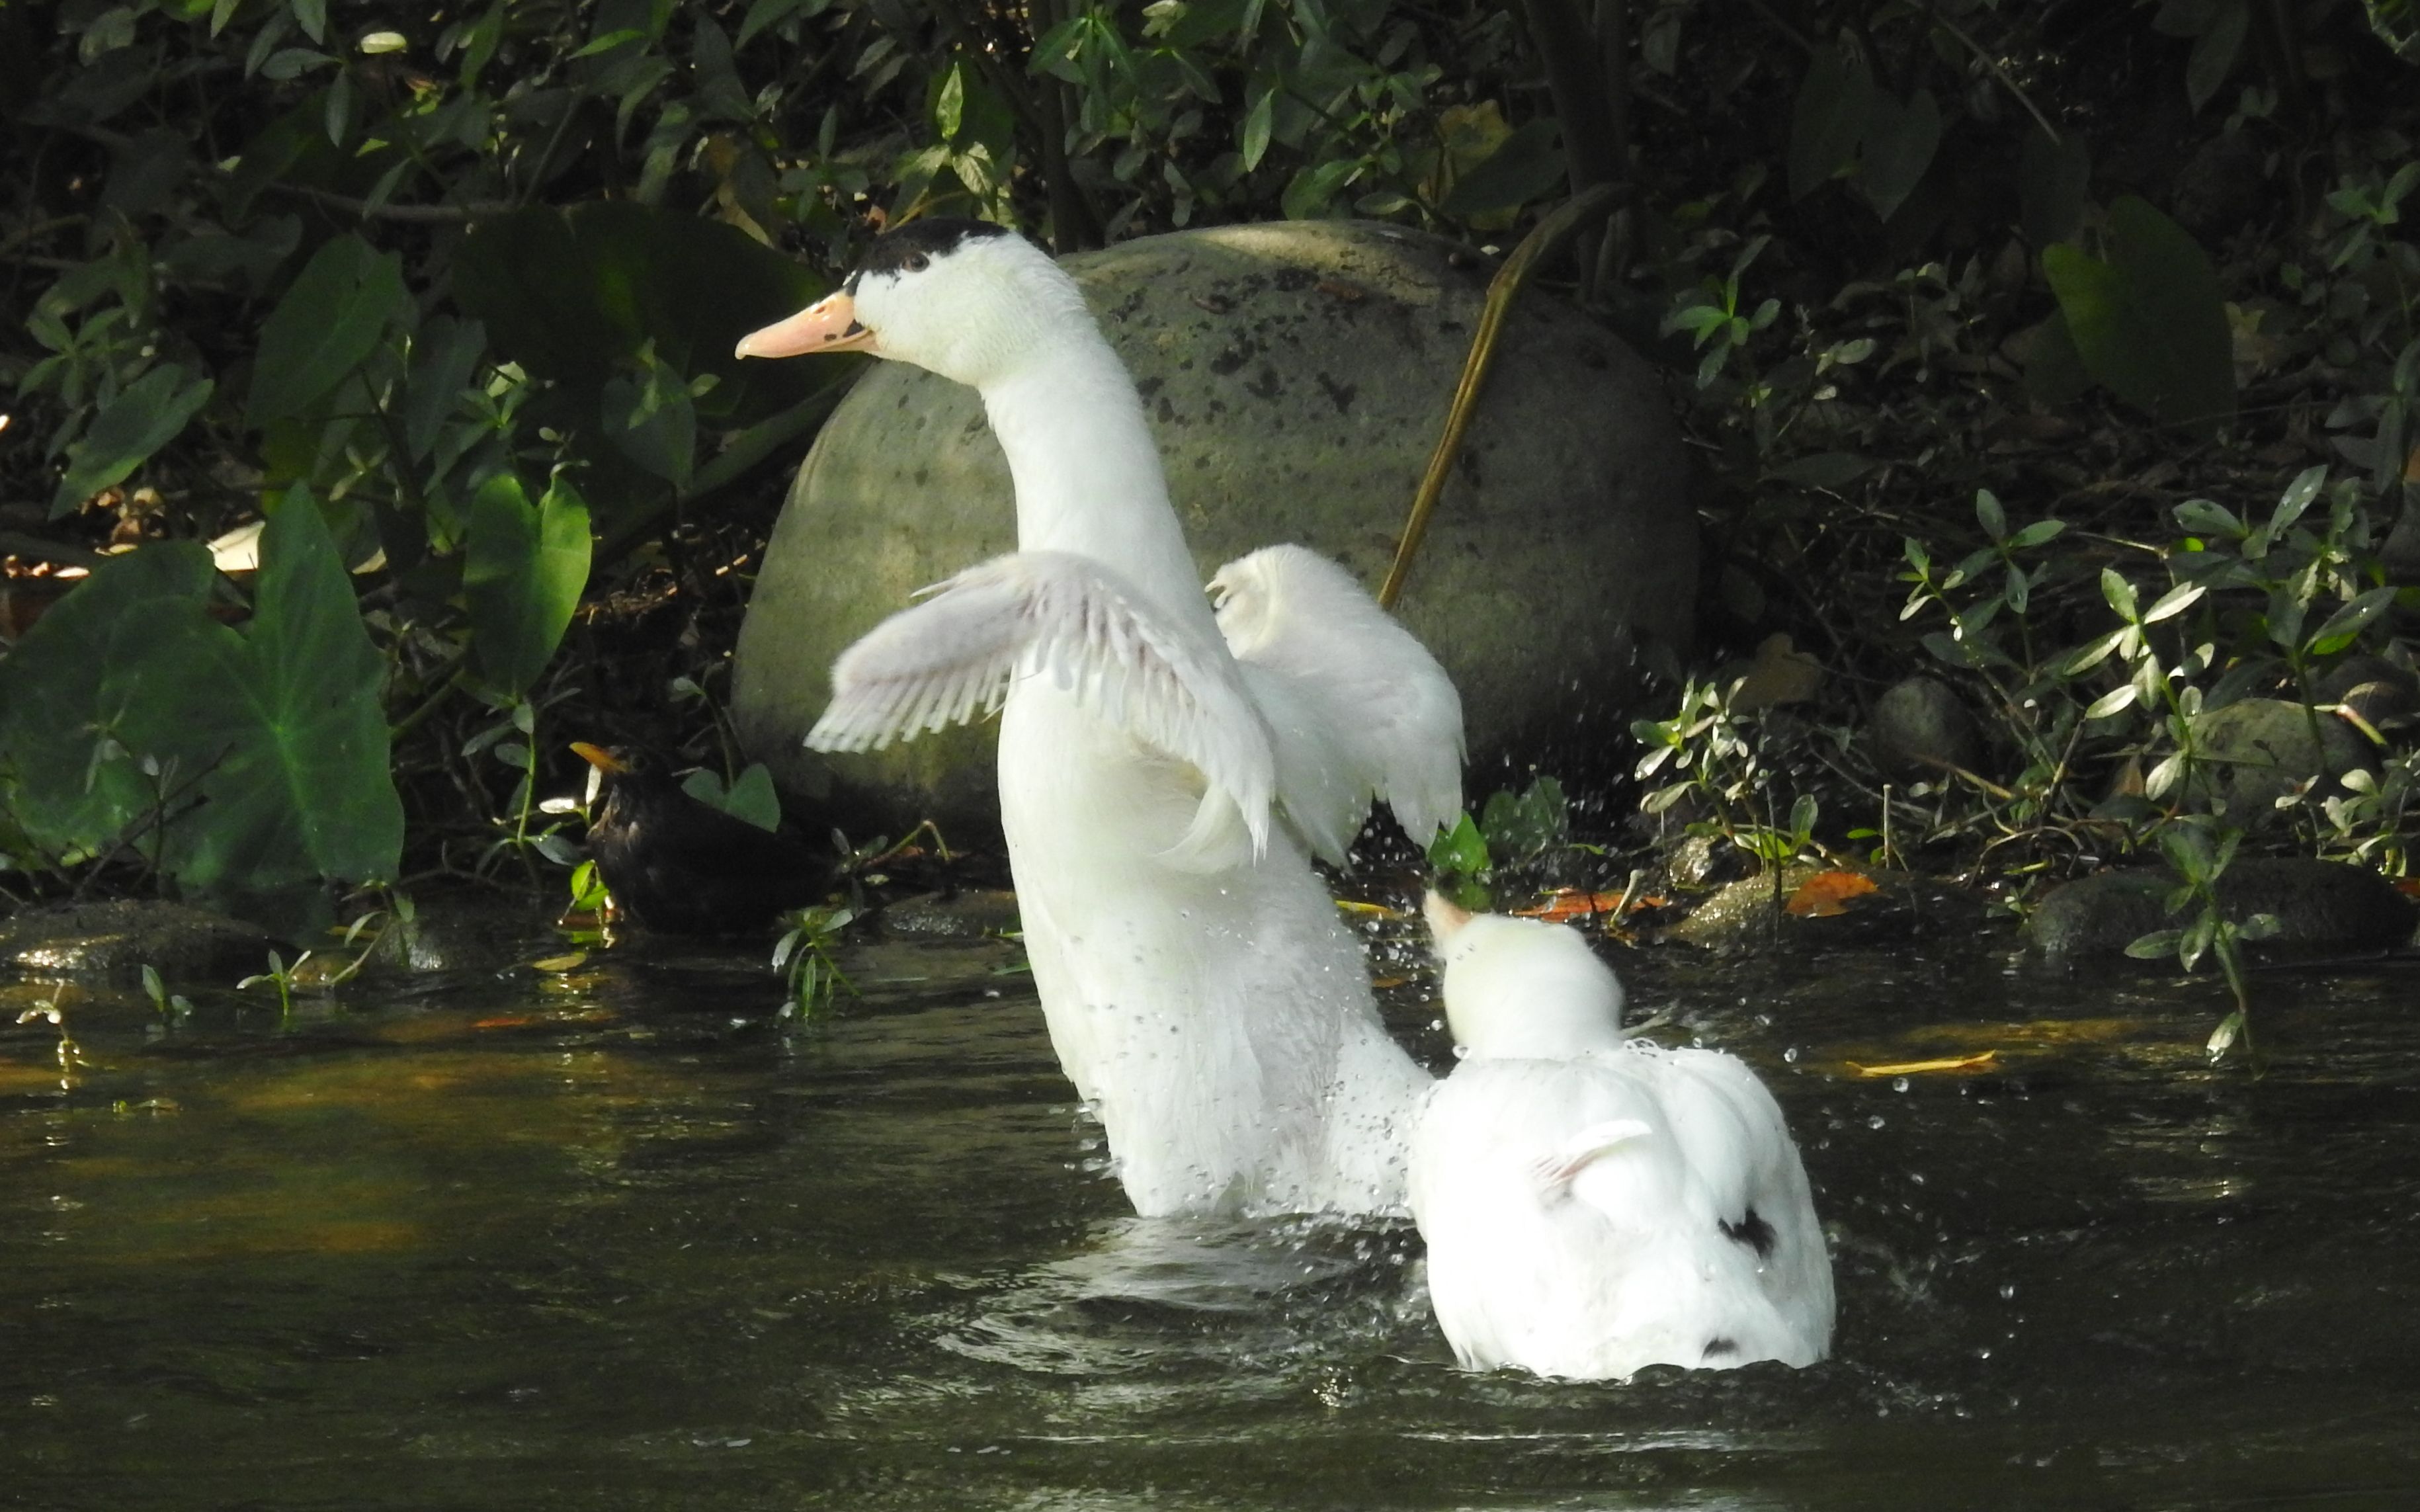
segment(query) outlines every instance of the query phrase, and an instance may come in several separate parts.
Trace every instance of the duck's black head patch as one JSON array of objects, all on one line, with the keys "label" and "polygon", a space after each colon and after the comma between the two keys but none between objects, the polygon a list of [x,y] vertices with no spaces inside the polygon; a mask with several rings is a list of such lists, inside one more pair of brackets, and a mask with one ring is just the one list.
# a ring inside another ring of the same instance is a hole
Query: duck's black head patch
[{"label": "duck's black head patch", "polygon": [[877,238],[843,288],[854,297],[861,277],[868,273],[892,273],[921,271],[935,257],[948,254],[967,242],[1014,234],[1000,225],[967,218],[935,217],[912,221]]}]

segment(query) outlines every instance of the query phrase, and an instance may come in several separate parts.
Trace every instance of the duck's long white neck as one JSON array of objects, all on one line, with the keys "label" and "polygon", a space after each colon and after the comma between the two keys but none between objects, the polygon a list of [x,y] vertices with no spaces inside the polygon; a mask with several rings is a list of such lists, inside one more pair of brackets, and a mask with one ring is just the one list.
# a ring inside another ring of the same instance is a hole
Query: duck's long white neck
[{"label": "duck's long white neck", "polygon": [[991,427],[1007,457],[1014,481],[1020,549],[1062,551],[1091,556],[1111,566],[1166,612],[1216,635],[1200,576],[1169,498],[1159,457],[1130,376],[1108,343],[1090,328],[1061,331],[1049,346],[980,390]]}]

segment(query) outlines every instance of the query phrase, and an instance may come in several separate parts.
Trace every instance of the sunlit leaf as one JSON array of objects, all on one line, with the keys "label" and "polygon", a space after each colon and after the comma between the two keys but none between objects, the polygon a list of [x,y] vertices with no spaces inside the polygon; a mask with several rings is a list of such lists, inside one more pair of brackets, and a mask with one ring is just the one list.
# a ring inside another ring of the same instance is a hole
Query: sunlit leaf
[{"label": "sunlit leaf", "polygon": [[503,473],[482,487],[472,502],[462,583],[473,628],[473,645],[483,674],[498,688],[516,694],[528,689],[544,670],[569,622],[589,574],[591,548],[588,509],[577,491],[559,476],[537,504],[532,506],[517,476]]},{"label": "sunlit leaf", "polygon": [[2329,656],[2347,648],[2367,626],[2393,606],[2398,590],[2392,585],[2366,591],[2337,610],[2308,639],[2306,649],[2312,656]]},{"label": "sunlit leaf", "polygon": [[1488,157],[1464,173],[1440,208],[1447,215],[1465,218],[1515,209],[1545,194],[1563,179],[1565,169],[1558,125],[1553,117],[1540,116],[1512,132]]}]

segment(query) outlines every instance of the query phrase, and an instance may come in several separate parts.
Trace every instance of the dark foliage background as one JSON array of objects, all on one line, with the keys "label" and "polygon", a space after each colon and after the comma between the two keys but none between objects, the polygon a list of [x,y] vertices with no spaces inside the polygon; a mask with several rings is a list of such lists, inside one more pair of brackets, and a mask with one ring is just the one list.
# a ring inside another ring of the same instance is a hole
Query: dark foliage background
[{"label": "dark foliage background", "polygon": [[[2364,655],[2407,674],[2413,487],[2420,258],[2408,233],[2420,29],[2406,0],[1525,0],[1514,6],[1338,0],[756,0],[386,5],[328,0],[81,0],[0,7],[0,210],[1,548],[0,885],[18,899],[100,885],[209,896],[296,926],[327,916],[335,891],[566,857],[538,798],[572,787],[566,739],[641,739],[737,775],[719,705],[734,628],[784,477],[851,374],[841,365],[734,365],[731,338],[826,288],[879,226],[938,211],[1007,220],[1063,250],[1211,221],[1341,214],[1395,219],[1500,252],[1577,192],[1614,184],[1624,207],[1579,238],[1545,281],[1663,360],[1704,465],[1706,665],[1789,633],[1824,674],[1787,700],[1727,676],[1640,732],[1669,761],[1657,806],[1759,852],[1886,825],[1888,774],[1853,736],[1885,683],[1925,666],[1958,689],[1982,726],[1973,768],[1931,772],[1897,830],[1902,849],[2065,865],[2142,839],[2190,809],[2207,711],[2279,691],[2318,709],[2329,676]],[[2409,743],[2373,709],[2371,786],[2301,794],[2292,836],[2400,869]]]}]

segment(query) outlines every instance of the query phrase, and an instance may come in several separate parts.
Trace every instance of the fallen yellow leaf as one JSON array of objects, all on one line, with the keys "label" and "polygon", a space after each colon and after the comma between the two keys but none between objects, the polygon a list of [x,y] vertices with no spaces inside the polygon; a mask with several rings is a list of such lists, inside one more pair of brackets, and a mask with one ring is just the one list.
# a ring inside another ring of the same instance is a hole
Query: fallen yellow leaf
[{"label": "fallen yellow leaf", "polygon": [[1997,1051],[1988,1050],[1978,1053],[1959,1057],[1949,1057],[1869,1066],[1854,1062],[1845,1063],[1862,1077],[1875,1078],[1978,1068],[1995,1062]]},{"label": "fallen yellow leaf", "polygon": [[1876,892],[1879,888],[1871,879],[1858,873],[1842,870],[1829,870],[1815,874],[1796,889],[1784,905],[1791,915],[1819,917],[1838,915],[1847,912],[1847,899]]}]

